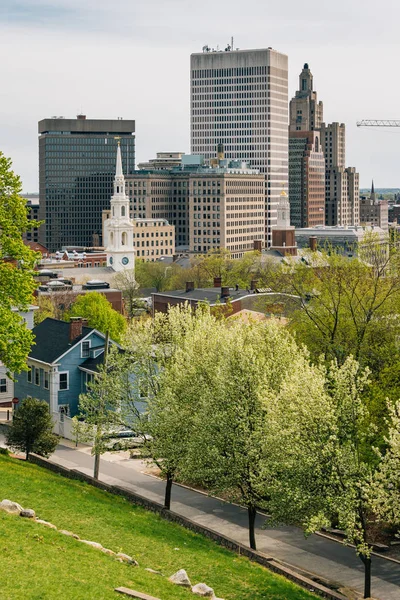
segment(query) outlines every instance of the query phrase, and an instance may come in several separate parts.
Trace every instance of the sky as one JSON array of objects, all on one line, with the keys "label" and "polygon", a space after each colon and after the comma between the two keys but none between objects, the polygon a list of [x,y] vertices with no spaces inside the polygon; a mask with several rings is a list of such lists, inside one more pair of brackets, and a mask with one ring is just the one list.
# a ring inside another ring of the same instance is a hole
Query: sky
[{"label": "sky", "polygon": [[361,187],[369,187],[373,177],[376,187],[400,187],[399,159],[400,129],[356,128],[356,121],[363,119],[400,119],[399,39],[400,3],[395,0],[337,0],[328,4],[320,0],[281,0],[277,2],[257,0],[247,3],[242,0],[38,0],[0,0],[0,151],[12,158],[14,170],[21,176],[25,193],[38,191],[38,160],[37,121],[55,115],[73,118],[80,112],[90,118],[123,118],[136,120],[136,163],[155,157],[157,151],[190,151],[189,110],[189,62],[191,53],[200,51],[204,45],[223,48],[234,35],[234,46],[242,49],[271,47],[289,56],[289,97],[293,96],[298,86],[298,77],[304,63],[308,62],[314,77],[314,87],[324,104],[324,118],[326,122],[338,121],[346,124],[346,164],[359,170]]}]

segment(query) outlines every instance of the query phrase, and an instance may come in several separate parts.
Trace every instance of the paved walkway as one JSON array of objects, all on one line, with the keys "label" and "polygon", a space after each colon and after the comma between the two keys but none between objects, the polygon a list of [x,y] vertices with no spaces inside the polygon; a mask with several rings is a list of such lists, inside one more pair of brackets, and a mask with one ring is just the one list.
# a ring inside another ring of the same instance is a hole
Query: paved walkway
[{"label": "paved walkway", "polygon": [[[265,528],[265,517],[258,514],[256,524],[256,538],[258,550],[282,562],[325,579],[362,592],[364,572],[362,564],[353,549],[314,534],[307,539],[299,529],[292,527]],[[247,510],[174,484],[172,494],[172,509],[176,512],[248,546]],[[102,457],[100,467],[100,479],[108,483],[121,485],[139,494],[159,503],[163,502],[165,484],[157,478],[144,473],[145,466],[141,461],[128,459],[126,453],[107,453]],[[382,558],[373,557],[372,566],[372,594],[378,600],[400,600],[400,565]],[[82,446],[77,449],[68,442],[63,442],[52,456],[51,460],[69,468],[74,468],[91,475],[93,474],[93,460],[88,447]],[[0,436],[0,443],[5,440]]]}]

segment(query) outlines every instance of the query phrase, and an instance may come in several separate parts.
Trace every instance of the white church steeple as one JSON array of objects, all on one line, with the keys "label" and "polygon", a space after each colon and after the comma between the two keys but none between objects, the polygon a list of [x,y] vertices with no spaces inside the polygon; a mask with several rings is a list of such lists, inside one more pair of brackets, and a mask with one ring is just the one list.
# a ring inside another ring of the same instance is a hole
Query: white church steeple
[{"label": "white church steeple", "polygon": [[104,223],[104,233],[107,257],[107,266],[111,266],[116,271],[120,271],[124,269],[134,269],[135,252],[134,243],[134,226],[130,218],[129,211],[129,199],[126,195],[125,190],[125,181],[123,173],[120,143],[118,140],[116,166],[116,172],[114,180],[114,193],[111,199],[111,213],[110,218]]}]

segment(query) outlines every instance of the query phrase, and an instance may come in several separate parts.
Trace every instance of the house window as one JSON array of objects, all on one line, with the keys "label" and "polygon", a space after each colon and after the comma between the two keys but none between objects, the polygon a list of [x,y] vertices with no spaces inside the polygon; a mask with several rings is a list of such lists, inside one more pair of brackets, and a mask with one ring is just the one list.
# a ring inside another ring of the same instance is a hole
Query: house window
[{"label": "house window", "polygon": [[29,369],[27,373],[27,381],[30,383],[32,383],[32,371],[33,367],[29,368]]},{"label": "house window", "polygon": [[60,372],[59,375],[59,388],[61,391],[64,390],[68,390],[69,388],[69,376],[68,378],[69,373],[67,372]]},{"label": "house window", "polygon": [[44,387],[45,389],[49,389],[49,373],[46,371],[44,371]]},{"label": "house window", "polygon": [[0,393],[6,393],[7,391],[7,380],[4,378],[0,379]]},{"label": "house window", "polygon": [[36,368],[35,369],[34,373],[35,377],[35,385],[40,386],[40,369]]},{"label": "house window", "polygon": [[81,357],[84,358],[88,358],[90,355],[90,348],[91,344],[90,341],[83,341],[81,345]]}]

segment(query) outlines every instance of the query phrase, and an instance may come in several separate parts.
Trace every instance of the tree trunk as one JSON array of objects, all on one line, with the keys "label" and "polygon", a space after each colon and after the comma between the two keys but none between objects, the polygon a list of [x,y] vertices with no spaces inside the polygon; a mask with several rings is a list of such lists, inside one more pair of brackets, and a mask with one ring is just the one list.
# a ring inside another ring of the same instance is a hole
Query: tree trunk
[{"label": "tree trunk", "polygon": [[365,571],[364,572],[364,599],[370,598],[371,596],[371,558],[364,555],[360,554],[360,558],[363,562]]},{"label": "tree trunk", "polygon": [[256,550],[255,529],[256,509],[254,506],[250,505],[248,507],[249,530],[249,539],[250,547],[251,549]]},{"label": "tree trunk", "polygon": [[171,474],[167,472],[167,477],[165,495],[164,508],[170,510],[171,502],[171,495],[173,479]]},{"label": "tree trunk", "polygon": [[94,479],[98,480],[99,478],[100,457],[100,455],[98,452],[96,455],[95,453],[94,468]]}]

